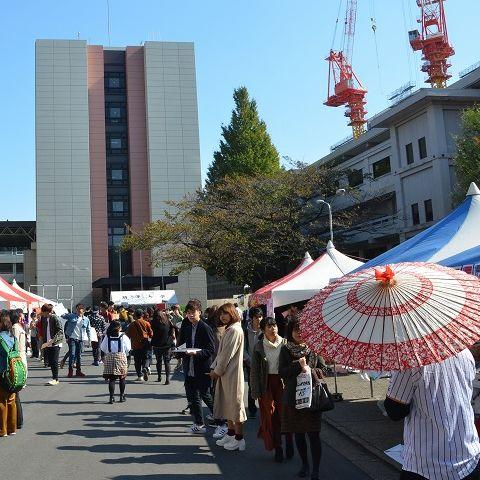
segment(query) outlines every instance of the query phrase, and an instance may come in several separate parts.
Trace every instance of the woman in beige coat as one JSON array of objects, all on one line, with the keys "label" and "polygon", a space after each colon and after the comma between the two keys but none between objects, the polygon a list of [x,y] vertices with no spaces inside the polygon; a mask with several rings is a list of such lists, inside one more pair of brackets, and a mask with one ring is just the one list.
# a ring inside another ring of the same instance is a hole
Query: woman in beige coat
[{"label": "woman in beige coat", "polygon": [[220,341],[217,357],[212,365],[211,378],[216,380],[214,407],[214,418],[226,418],[228,422],[228,432],[223,438],[217,441],[217,445],[222,446],[227,450],[245,450],[245,441],[243,437],[243,424],[247,418],[244,403],[244,383],[243,362],[244,336],[240,318],[233,304],[228,303],[221,306],[218,311],[220,322],[226,326],[225,332]]}]

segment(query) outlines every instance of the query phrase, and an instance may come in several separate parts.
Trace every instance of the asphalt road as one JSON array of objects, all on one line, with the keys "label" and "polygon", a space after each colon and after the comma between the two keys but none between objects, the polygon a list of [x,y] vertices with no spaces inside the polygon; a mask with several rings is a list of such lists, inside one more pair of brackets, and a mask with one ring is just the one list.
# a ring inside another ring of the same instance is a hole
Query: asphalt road
[{"label": "asphalt road", "polygon": [[[151,381],[141,384],[130,381],[127,385],[127,403],[108,405],[107,385],[101,377],[102,367],[85,367],[86,379],[65,378],[66,370],[61,370],[61,383],[56,387],[44,386],[50,374],[36,359],[30,363],[28,386],[20,393],[24,409],[25,425],[15,436],[0,439],[1,478],[23,480],[81,479],[110,480],[196,479],[201,480],[224,478],[230,480],[244,480],[249,476],[256,478],[282,480],[295,478],[300,465],[298,456],[281,464],[274,463],[271,453],[264,450],[262,442],[256,438],[257,420],[248,420],[246,428],[247,448],[245,452],[229,452],[215,445],[211,435],[213,429],[208,430],[208,435],[190,436],[183,431],[191,421],[190,416],[179,413],[186,404],[180,375],[168,386]],[[324,444],[320,478],[324,480],[366,480],[371,479],[335,450]],[[87,365],[91,364],[91,354],[87,352],[84,356]],[[129,380],[133,380],[132,365]]]}]

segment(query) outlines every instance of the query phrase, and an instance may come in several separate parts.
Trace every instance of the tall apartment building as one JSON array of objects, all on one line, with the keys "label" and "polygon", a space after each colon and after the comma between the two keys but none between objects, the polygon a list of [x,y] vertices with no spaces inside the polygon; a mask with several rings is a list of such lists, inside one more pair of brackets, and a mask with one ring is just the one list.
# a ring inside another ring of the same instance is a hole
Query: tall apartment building
[{"label": "tall apartment building", "polygon": [[360,193],[358,197],[335,197],[331,199],[334,210],[342,210],[357,205],[361,213],[368,210],[375,213],[374,217],[358,221],[349,231],[342,231],[345,251],[364,258],[372,258],[402,241],[411,237],[445,216],[452,210],[452,192],[455,182],[453,159],[456,150],[455,137],[460,131],[460,118],[462,109],[480,103],[480,67],[474,69],[446,89],[422,88],[371,118],[368,123],[368,131],[357,139],[350,139],[332,147],[331,153],[319,160],[318,165],[334,165],[350,171],[342,186],[356,187]]},{"label": "tall apartment building", "polygon": [[[126,290],[139,288],[141,279],[145,289],[166,286],[177,278],[167,277],[170,266],[152,268],[149,262],[149,252],[119,252],[118,248],[129,224],[138,232],[145,223],[163,218],[167,200],[177,200],[201,187],[198,118],[194,48],[193,43],[176,42],[147,42],[142,46],[117,48],[89,45],[83,40],[36,40],[36,133],[37,283],[51,285],[74,285],[74,301],[91,303],[93,291],[95,301],[122,287]],[[176,290],[179,301],[186,302],[191,296],[206,300],[206,274],[199,269],[181,275],[168,287]]]}]

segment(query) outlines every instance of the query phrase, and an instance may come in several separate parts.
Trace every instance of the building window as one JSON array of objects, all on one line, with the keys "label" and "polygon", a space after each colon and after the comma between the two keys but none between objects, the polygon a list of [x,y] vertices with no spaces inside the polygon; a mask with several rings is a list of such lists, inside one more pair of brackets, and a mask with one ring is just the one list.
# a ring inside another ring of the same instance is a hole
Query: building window
[{"label": "building window", "polygon": [[426,138],[424,137],[423,137],[418,140],[418,144],[419,152],[420,159],[426,158],[427,156]]},{"label": "building window", "polygon": [[409,165],[414,163],[414,158],[413,147],[412,143],[410,143],[405,146],[407,163]]},{"label": "building window", "polygon": [[416,203],[411,205],[412,219],[413,225],[418,225],[420,224],[420,220],[419,213],[418,203]]},{"label": "building window", "polygon": [[16,272],[17,274],[21,274],[24,273],[24,267],[23,263],[17,263],[16,266]]},{"label": "building window", "polygon": [[425,218],[426,222],[430,222],[433,221],[433,211],[432,200],[430,199],[424,201],[425,214]]},{"label": "building window", "polygon": [[122,201],[113,201],[112,204],[112,211],[115,212],[123,212],[124,210],[124,202]]},{"label": "building window", "polygon": [[111,77],[109,78],[108,79],[108,88],[113,88],[111,89],[120,88],[120,78],[118,77]]},{"label": "building window", "polygon": [[123,180],[123,170],[119,169],[112,169],[111,172],[111,180]]},{"label": "building window", "polygon": [[122,139],[120,138],[110,138],[110,148],[113,150],[121,149],[122,147]]},{"label": "building window", "polygon": [[13,264],[9,263],[0,263],[0,273],[3,274],[9,274],[13,273]]},{"label": "building window", "polygon": [[348,175],[348,183],[350,187],[355,187],[360,185],[363,184],[363,172],[362,168],[357,170],[351,170],[349,174]]},{"label": "building window", "polygon": [[372,164],[373,170],[373,178],[377,178],[391,172],[390,159],[390,157],[388,156]]},{"label": "building window", "polygon": [[121,117],[121,108],[117,107],[113,107],[109,108],[109,118],[112,119],[120,119]]}]

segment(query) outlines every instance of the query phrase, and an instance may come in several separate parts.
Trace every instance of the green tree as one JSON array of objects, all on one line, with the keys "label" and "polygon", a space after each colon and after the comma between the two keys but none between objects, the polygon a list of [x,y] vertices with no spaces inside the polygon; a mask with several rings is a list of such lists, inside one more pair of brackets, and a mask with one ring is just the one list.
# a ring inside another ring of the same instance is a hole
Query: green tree
[{"label": "green tree", "polygon": [[[303,257],[305,252],[318,253],[328,239],[328,212],[310,199],[314,197],[324,197],[336,190],[336,182],[343,173],[327,167],[321,168],[311,166],[292,170],[280,170],[269,176],[259,175],[228,177],[218,183],[211,192],[199,191],[195,195],[178,202],[170,202],[170,213],[165,212],[165,219],[148,224],[142,232],[133,233],[125,238],[123,248],[127,250],[131,248],[145,250],[161,248],[164,261],[176,265],[171,273],[176,274],[200,266],[210,274],[219,276],[239,285],[246,283],[256,288],[283,275],[293,268]],[[334,217],[336,227],[344,228],[349,226],[357,212],[351,210],[348,214],[336,213]],[[320,233],[327,233],[326,237],[321,238]],[[153,263],[159,263],[154,254]]]},{"label": "green tree", "polygon": [[280,160],[279,155],[269,136],[265,122],[259,119],[256,101],[250,98],[246,87],[240,87],[234,91],[233,96],[236,108],[232,111],[231,123],[227,126],[222,126],[222,137],[219,150],[214,153],[214,160],[208,170],[206,184],[207,188],[211,188],[226,176],[247,175],[254,175],[259,174],[270,175],[280,170]]},{"label": "green tree", "polygon": [[480,179],[480,106],[476,106],[464,110],[461,119],[462,124],[461,129],[461,133],[456,137],[457,153],[454,160],[457,183],[454,195],[455,202],[460,202],[464,199],[470,183],[473,182],[479,183]]}]

